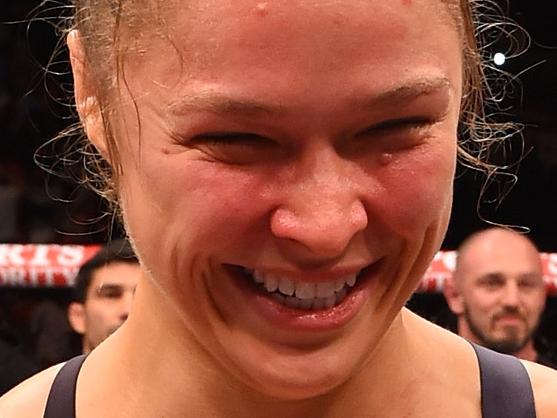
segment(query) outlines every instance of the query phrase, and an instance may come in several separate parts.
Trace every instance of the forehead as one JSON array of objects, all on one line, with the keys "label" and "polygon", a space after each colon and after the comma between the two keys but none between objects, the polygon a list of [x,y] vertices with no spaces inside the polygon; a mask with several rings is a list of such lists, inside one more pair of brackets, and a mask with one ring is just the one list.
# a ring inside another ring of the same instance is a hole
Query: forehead
[{"label": "forehead", "polygon": [[[261,78],[253,80],[256,87],[267,87],[271,77],[275,85],[283,79],[289,87],[293,74],[309,74],[317,82],[324,82],[333,71],[342,71],[366,62],[369,67],[369,78],[377,78],[387,84],[392,83],[396,73],[401,77],[412,68],[411,63],[420,60],[433,66],[443,64],[442,60],[460,59],[457,23],[441,0],[356,0],[350,1],[310,0],[257,1],[249,0],[205,0],[190,2],[178,1],[168,2],[160,11],[161,15],[156,31],[149,28],[141,32],[138,43],[141,54],[134,54],[126,65],[130,72],[144,72],[148,67],[148,75],[156,85],[172,88],[178,83],[187,80],[219,81],[227,74],[234,79],[239,79],[234,71],[241,68],[259,72]],[[397,71],[392,75],[386,67],[393,62],[394,55],[398,58]],[[444,50],[438,46],[450,43],[452,47]],[[371,70],[374,66],[383,71],[382,75]],[[407,55],[401,61],[401,50]],[[275,78],[280,70],[281,79]]]},{"label": "forehead", "polygon": [[[449,10],[438,0],[396,0],[387,2],[380,0],[352,0],[348,1],[314,0],[294,0],[272,1],[242,0],[228,1],[219,0],[190,2],[186,9],[178,3],[174,11],[170,6],[166,12],[165,24],[171,29],[191,28],[190,37],[200,35],[204,38],[194,38],[198,41],[210,40],[212,32],[226,31],[232,40],[246,39],[256,35],[261,38],[249,40],[255,45],[267,45],[272,34],[272,40],[291,39],[290,34],[298,34],[300,40],[317,38],[322,40],[327,34],[330,39],[345,36],[347,28],[355,29],[362,34],[371,32],[378,34],[386,30],[392,35],[401,36],[409,29],[404,23],[416,15],[435,12],[439,13]],[[418,28],[426,26],[412,20],[412,27]],[[440,22],[434,19],[428,25],[430,29]],[[442,14],[447,17],[447,13]]]},{"label": "forehead", "polygon": [[126,287],[132,287],[136,285],[141,274],[141,270],[138,263],[118,262],[112,262],[102,266],[94,271],[89,289],[88,291],[94,291],[102,285],[118,285]]},{"label": "forehead", "polygon": [[[402,17],[415,13],[432,12],[443,13],[444,17],[451,17],[454,24],[458,21],[456,0],[395,0],[387,2],[383,0],[275,0],[271,1],[251,0],[159,0],[155,10],[148,8],[139,8],[139,13],[156,13],[151,22],[173,29],[177,26],[191,26],[198,25],[209,31],[217,27],[224,27],[240,29],[253,25],[280,25],[282,30],[275,36],[280,36],[285,30],[294,31],[323,22],[341,25],[348,20],[356,25],[363,23],[367,26],[363,29],[376,29],[368,27],[369,16],[376,16],[375,23],[379,26],[391,26],[396,17]],[[439,23],[434,18],[428,25]],[[420,22],[413,22],[414,26],[420,26]],[[243,23],[242,27],[237,27],[236,23]],[[314,34],[320,27],[314,27]],[[270,26],[271,30],[277,27]]]},{"label": "forehead", "polygon": [[502,273],[510,276],[515,275],[533,273],[537,275],[541,281],[541,265],[539,253],[525,238],[509,233],[500,233],[496,232],[479,238],[468,247],[464,252],[462,261],[463,263],[464,271],[474,276],[492,273]]}]

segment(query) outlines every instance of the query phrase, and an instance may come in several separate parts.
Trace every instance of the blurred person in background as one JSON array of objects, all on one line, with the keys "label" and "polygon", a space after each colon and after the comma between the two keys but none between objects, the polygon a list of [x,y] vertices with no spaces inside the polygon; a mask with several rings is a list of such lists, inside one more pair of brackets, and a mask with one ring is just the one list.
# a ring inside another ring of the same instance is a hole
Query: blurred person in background
[{"label": "blurred person in background", "polygon": [[447,281],[444,292],[449,308],[457,316],[458,334],[468,340],[499,352],[512,355],[525,360],[534,361],[553,367],[551,362],[538,353],[534,343],[534,337],[544,310],[546,298],[540,255],[535,245],[524,235],[502,228],[491,228],[471,235],[459,248],[457,262],[453,278]]},{"label": "blurred person in background", "polygon": [[81,267],[76,279],[74,296],[74,300],[68,307],[68,318],[72,329],[82,336],[82,350],[86,355],[123,324],[127,318],[130,311],[134,292],[141,273],[138,260],[128,242],[123,240],[114,240],[102,249],[91,259]]}]

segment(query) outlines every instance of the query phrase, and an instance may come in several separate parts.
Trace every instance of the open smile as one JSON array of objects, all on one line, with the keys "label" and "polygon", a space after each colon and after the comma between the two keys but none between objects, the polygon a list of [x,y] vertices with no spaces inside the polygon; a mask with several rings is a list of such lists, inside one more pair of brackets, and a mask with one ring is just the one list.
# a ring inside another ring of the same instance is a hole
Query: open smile
[{"label": "open smile", "polygon": [[382,264],[381,259],[355,272],[341,275],[337,278],[326,280],[318,280],[314,278],[303,279],[295,278],[290,275],[272,273],[237,265],[227,265],[226,269],[230,272],[236,287],[243,293],[245,301],[254,308],[258,315],[277,325],[289,328],[322,330],[335,328],[348,322],[357,312],[369,293],[369,284],[377,274]]}]

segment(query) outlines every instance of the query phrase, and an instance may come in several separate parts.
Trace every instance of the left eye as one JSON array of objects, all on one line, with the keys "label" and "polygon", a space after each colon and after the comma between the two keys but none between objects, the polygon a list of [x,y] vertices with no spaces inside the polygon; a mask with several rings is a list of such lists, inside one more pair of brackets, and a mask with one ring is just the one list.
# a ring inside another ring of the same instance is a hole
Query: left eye
[{"label": "left eye", "polygon": [[388,120],[374,125],[363,131],[361,135],[378,135],[391,133],[395,133],[399,131],[409,131],[426,129],[435,123],[434,121],[428,118],[422,117],[416,117],[414,118],[408,118]]},{"label": "left eye", "polygon": [[401,152],[412,149],[417,146],[421,145],[431,133],[431,128],[436,122],[436,120],[424,117],[408,117],[383,121],[375,124],[357,133],[354,137],[355,140],[348,142],[348,151],[358,155],[362,155],[372,152],[386,152],[390,153]]}]

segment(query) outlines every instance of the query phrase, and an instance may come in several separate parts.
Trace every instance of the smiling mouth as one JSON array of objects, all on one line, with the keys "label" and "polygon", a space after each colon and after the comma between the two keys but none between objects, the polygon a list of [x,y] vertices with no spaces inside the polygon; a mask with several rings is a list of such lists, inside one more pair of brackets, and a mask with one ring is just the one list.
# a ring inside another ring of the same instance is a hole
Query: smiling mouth
[{"label": "smiling mouth", "polygon": [[252,287],[259,293],[275,301],[283,306],[293,309],[308,311],[326,310],[339,305],[356,289],[362,280],[362,277],[379,263],[374,263],[358,272],[335,280],[319,282],[312,282],[297,280],[292,280],[286,277],[238,266],[234,266]]}]

